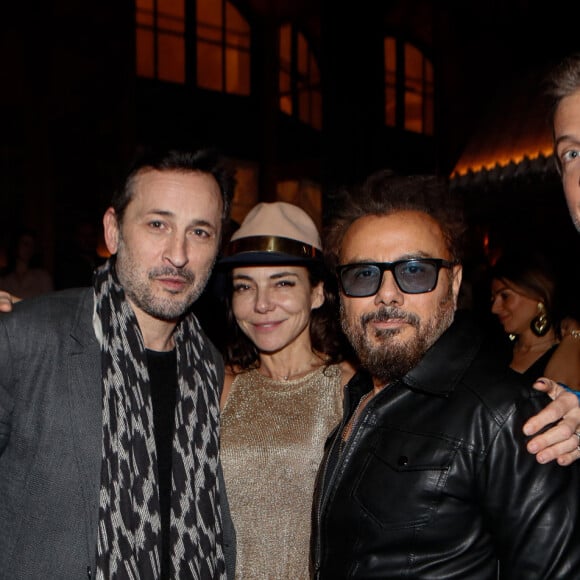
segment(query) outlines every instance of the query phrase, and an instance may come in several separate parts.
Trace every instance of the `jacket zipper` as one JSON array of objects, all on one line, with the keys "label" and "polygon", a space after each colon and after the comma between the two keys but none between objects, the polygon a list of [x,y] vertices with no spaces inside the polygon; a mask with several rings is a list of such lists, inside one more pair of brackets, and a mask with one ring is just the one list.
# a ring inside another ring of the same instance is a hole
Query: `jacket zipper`
[{"label": "jacket zipper", "polygon": [[[326,485],[328,463],[330,458],[334,453],[336,445],[341,445],[342,441],[342,435],[347,423],[347,418],[343,417],[328,454],[326,456],[320,484],[320,488],[321,492],[317,502],[316,516],[317,524],[317,532],[315,544],[314,567],[314,573],[316,578],[318,578],[321,564],[321,532],[321,517],[324,503],[328,493],[325,493]],[[329,492],[332,484],[336,478],[339,470],[343,463],[343,459],[346,455],[347,450],[350,448],[361,421],[362,417],[367,409],[367,405],[356,419],[351,426],[350,434],[342,449],[337,455],[337,459],[328,487]],[[350,416],[354,416],[356,410],[355,408]],[[345,397],[348,396],[345,392]]]},{"label": "jacket zipper", "polygon": [[[320,568],[321,552],[321,531],[321,517],[324,500],[326,499],[326,488],[327,470],[330,457],[332,456],[336,445],[340,443],[341,432],[344,427],[344,420],[338,429],[337,434],[326,457],[323,465],[322,476],[320,483],[320,492],[317,503],[316,515],[317,527],[317,532],[315,544],[314,567],[315,576],[318,577]],[[334,479],[340,460],[340,456],[338,456],[333,475],[331,477]]]}]

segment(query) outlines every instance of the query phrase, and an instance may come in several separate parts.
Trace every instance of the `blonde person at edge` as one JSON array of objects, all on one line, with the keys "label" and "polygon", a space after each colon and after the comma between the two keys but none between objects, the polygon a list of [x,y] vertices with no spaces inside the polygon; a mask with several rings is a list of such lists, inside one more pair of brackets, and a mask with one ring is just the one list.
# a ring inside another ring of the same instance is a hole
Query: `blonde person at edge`
[{"label": "blonde person at edge", "polygon": [[221,454],[229,500],[237,538],[236,578],[308,579],[312,499],[316,476],[326,438],[342,417],[342,389],[353,373],[353,368],[341,359],[342,345],[339,339],[338,315],[325,283],[326,276],[322,260],[320,237],[314,222],[303,210],[286,202],[256,205],[233,236],[219,267],[225,269],[230,282],[228,343],[225,355],[226,377],[222,399],[221,432]]}]

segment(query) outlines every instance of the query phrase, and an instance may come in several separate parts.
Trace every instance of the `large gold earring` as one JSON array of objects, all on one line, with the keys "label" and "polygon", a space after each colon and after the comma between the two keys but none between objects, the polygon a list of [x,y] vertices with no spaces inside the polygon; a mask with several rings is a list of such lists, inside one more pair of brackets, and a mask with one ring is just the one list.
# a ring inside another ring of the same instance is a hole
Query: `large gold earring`
[{"label": "large gold earring", "polygon": [[536,336],[541,337],[545,336],[549,330],[551,326],[551,322],[549,318],[545,307],[543,303],[539,301],[538,306],[538,314],[531,320],[530,327],[532,331]]}]

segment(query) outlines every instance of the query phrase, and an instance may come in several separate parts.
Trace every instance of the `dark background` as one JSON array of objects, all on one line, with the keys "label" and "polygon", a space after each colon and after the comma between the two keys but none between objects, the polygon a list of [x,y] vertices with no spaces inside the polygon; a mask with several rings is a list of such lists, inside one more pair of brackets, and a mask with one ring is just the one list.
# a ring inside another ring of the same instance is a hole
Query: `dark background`
[{"label": "dark background", "polygon": [[[88,219],[99,223],[111,193],[136,148],[150,143],[215,144],[233,159],[258,167],[257,199],[273,200],[276,182],[285,179],[308,179],[320,184],[324,219],[331,215],[336,187],[356,182],[373,170],[387,167],[403,173],[436,173],[450,178],[466,153],[485,149],[493,155],[506,143],[531,141],[545,118],[538,106],[544,72],[567,53],[580,49],[577,25],[580,9],[573,3],[556,2],[492,1],[483,3],[416,0],[374,2],[290,1],[259,0],[234,2],[252,26],[252,96],[240,97],[199,89],[190,82],[180,85],[137,78],[135,71],[135,5],[129,0],[102,0],[94,3],[65,0],[36,3],[4,3],[1,24],[3,81],[0,96],[3,124],[0,134],[0,248],[4,248],[12,231],[21,224],[36,229],[41,237],[44,263],[52,271],[58,252],[70,242],[75,222]],[[579,237],[572,228],[557,175],[549,158],[533,161],[516,161],[504,169],[477,171],[451,181],[465,199],[472,225],[474,254],[479,253],[486,238],[489,252],[507,245],[541,246],[577,264]],[[413,43],[431,59],[435,72],[435,135],[430,137],[385,127],[383,119],[383,38],[388,33]],[[278,112],[276,96],[277,69],[272,45],[279,23],[292,22],[304,32],[319,60],[322,75],[323,127],[320,132]]]}]

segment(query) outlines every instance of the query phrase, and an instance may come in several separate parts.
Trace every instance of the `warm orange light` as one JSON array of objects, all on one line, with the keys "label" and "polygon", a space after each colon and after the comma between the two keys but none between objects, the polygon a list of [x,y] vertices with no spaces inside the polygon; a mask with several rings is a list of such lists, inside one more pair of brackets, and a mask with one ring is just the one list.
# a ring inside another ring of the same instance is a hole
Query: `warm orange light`
[{"label": "warm orange light", "polygon": [[512,162],[517,165],[527,157],[529,160],[536,159],[541,155],[548,158],[553,152],[552,147],[546,147],[534,153],[525,152],[514,155],[499,154],[493,157],[493,158],[481,159],[460,165],[457,165],[453,171],[453,176],[460,175],[464,175],[470,171],[476,172],[485,169],[492,169],[497,166],[504,167]]},{"label": "warm orange light", "polygon": [[530,160],[536,159],[541,155],[548,157],[553,153],[552,145],[543,147],[532,153],[528,150],[512,154],[502,152],[498,152],[492,157],[482,158],[464,162],[460,161],[453,171],[452,176],[459,176],[464,175],[470,171],[477,172],[483,169],[490,170],[497,166],[504,167],[512,163],[518,164],[526,158]]}]

